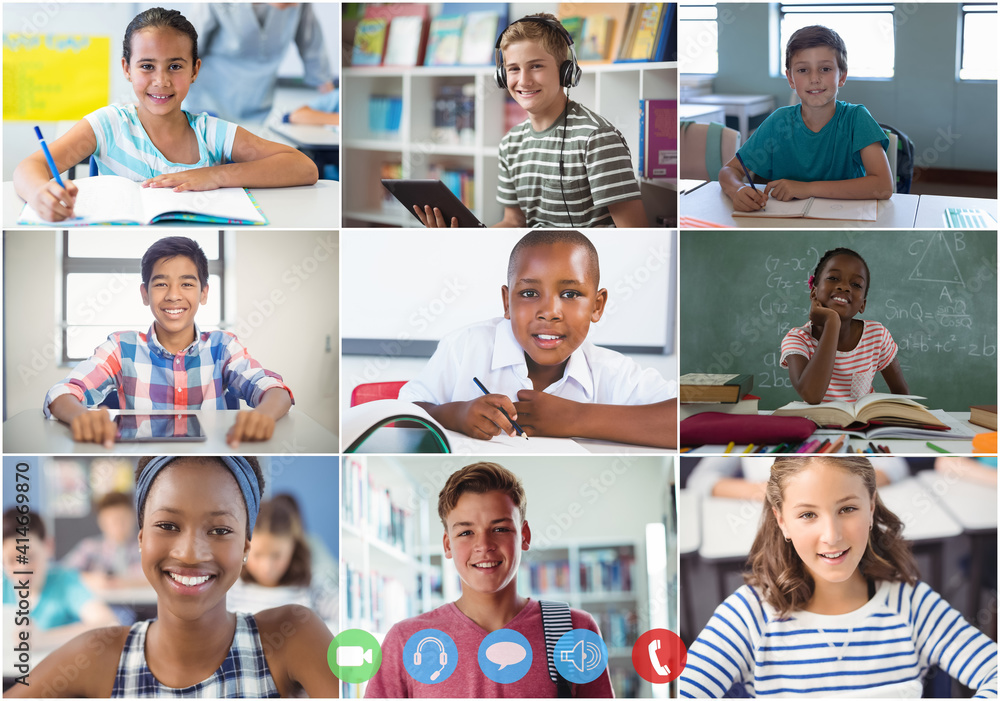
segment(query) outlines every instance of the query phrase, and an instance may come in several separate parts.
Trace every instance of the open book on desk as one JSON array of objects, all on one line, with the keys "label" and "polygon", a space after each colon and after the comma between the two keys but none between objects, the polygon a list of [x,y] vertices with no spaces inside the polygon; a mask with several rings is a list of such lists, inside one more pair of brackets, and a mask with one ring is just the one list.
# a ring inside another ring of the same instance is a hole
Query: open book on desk
[{"label": "open book on desk", "polygon": [[[54,223],[60,227],[72,227],[96,225],[145,225],[168,221],[204,223],[229,225],[240,224],[264,225],[268,223],[249,191],[242,188],[220,188],[216,190],[175,192],[170,188],[144,188],[138,183],[121,176],[102,175],[74,181],[79,190],[74,208],[75,219]],[[44,219],[29,205],[25,203],[18,224],[54,225]]]},{"label": "open book on desk", "polygon": [[854,402],[838,401],[810,404],[803,402],[792,402],[774,411],[773,416],[800,416],[813,420],[821,427],[843,431],[860,436],[874,437],[878,430],[881,437],[919,437],[923,436],[940,437],[952,427],[947,422],[915,400],[924,398],[913,395],[901,395],[885,393],[872,393]]},{"label": "open book on desk", "polygon": [[342,424],[342,438],[345,452],[386,453],[432,452],[470,454],[589,454],[588,450],[571,439],[563,438],[534,437],[498,435],[489,440],[481,440],[445,428],[424,409],[416,404],[397,399],[388,399],[369,402],[352,407],[344,413]]},{"label": "open book on desk", "polygon": [[732,216],[737,217],[800,218],[834,220],[867,221],[877,222],[878,205],[875,199],[852,200],[813,197],[805,199],[796,199],[785,201],[769,198],[764,209],[753,211],[733,211]]},{"label": "open book on desk", "polygon": [[838,436],[842,434],[846,434],[851,437],[869,440],[878,439],[916,439],[951,440],[970,440],[975,436],[974,432],[943,410],[928,410],[929,414],[945,426],[943,429],[915,426],[881,425],[873,422],[866,427],[830,428],[819,428],[813,436]]}]

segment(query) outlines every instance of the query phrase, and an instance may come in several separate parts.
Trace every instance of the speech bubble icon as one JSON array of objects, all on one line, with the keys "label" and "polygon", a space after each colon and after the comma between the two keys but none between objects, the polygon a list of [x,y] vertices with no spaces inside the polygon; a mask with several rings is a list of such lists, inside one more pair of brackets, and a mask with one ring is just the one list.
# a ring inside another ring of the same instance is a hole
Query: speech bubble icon
[{"label": "speech bubble icon", "polygon": [[489,661],[499,665],[499,671],[510,665],[516,664],[525,659],[527,653],[524,647],[517,643],[510,641],[501,641],[490,646],[486,651],[486,656]]}]

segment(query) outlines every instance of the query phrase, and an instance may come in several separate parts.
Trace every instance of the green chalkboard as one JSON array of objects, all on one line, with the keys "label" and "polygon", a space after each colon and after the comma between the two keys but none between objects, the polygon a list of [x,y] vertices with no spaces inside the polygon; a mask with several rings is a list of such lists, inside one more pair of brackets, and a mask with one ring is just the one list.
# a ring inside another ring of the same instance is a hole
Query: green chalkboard
[{"label": "green chalkboard", "polygon": [[[788,330],[808,322],[808,278],[825,250],[842,246],[858,251],[870,266],[871,279],[865,312],[857,317],[882,322],[898,344],[901,368],[912,393],[926,397],[929,408],[967,412],[969,405],[997,403],[997,234],[993,231],[898,231],[890,232],[778,231],[723,232],[703,231],[682,232],[680,251],[680,372],[737,372],[754,374],[754,394],[761,397],[760,407],[768,410],[799,399],[789,381],[787,369],[779,366],[780,344]],[[888,391],[883,378],[877,376],[875,391]]]}]

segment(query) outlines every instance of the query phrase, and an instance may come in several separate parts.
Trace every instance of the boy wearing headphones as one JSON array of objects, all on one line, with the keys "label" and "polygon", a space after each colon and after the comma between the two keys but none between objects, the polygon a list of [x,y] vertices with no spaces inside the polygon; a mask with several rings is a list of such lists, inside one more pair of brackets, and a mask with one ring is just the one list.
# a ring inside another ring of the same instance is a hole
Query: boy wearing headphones
[{"label": "boy wearing headphones", "polygon": [[[552,14],[543,13],[522,18],[508,26],[496,43],[496,80],[528,113],[529,119],[510,130],[502,140],[499,149],[500,174],[497,200],[506,208],[500,227],[585,228],[602,226],[647,227],[649,223],[641,202],[639,185],[632,167],[630,152],[621,133],[604,118],[570,99],[565,89],[577,86],[582,72],[577,63],[572,37]],[[414,209],[426,226],[447,226],[439,209],[428,207]],[[450,226],[458,226],[454,217]]]}]

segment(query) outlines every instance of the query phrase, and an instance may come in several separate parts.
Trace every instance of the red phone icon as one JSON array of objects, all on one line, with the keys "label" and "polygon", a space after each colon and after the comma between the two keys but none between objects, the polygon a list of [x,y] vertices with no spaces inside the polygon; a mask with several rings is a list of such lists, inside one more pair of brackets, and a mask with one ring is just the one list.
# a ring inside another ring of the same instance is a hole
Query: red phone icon
[{"label": "red phone icon", "polygon": [[654,684],[668,683],[677,677],[685,667],[687,655],[686,647],[676,634],[666,629],[653,629],[640,636],[634,645],[632,651],[632,663],[638,674],[644,679]]}]

